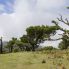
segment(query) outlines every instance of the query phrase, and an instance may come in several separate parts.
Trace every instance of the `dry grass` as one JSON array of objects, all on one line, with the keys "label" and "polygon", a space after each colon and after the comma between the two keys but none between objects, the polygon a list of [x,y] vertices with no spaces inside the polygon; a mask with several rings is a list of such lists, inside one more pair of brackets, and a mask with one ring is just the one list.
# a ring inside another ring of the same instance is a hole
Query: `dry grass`
[{"label": "dry grass", "polygon": [[[45,52],[22,52],[16,53],[4,54],[0,54],[0,69],[69,69],[69,52],[67,51],[68,52],[64,51],[53,51],[51,52],[47,51]],[[43,60],[47,62],[46,63],[42,63]]]}]

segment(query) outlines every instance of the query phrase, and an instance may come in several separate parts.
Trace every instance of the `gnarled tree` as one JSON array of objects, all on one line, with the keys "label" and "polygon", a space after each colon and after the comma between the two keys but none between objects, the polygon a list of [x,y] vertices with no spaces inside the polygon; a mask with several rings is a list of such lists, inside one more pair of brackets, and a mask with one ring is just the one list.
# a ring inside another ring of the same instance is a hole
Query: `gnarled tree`
[{"label": "gnarled tree", "polygon": [[60,14],[60,18],[57,18],[58,22],[54,20],[51,22],[53,23],[60,28],[58,29],[64,32],[62,35],[62,39],[61,37],[62,40],[60,44],[59,43],[59,48],[62,49],[67,49],[69,46],[69,30],[67,30],[63,28],[59,25],[60,22],[67,25],[68,27],[69,25],[69,20],[67,18],[63,19],[63,18]]},{"label": "gnarled tree", "polygon": [[[35,50],[39,45],[41,43],[45,41],[46,40],[51,40],[50,36],[52,36],[56,34],[56,30],[58,30],[58,26],[47,26],[41,25],[43,26],[33,26],[29,27],[26,29],[27,35],[26,34],[24,39],[24,36],[22,37],[21,38],[22,41],[25,41],[31,44],[32,48],[32,51],[36,51]],[[26,41],[26,39],[27,39],[27,40]]]}]

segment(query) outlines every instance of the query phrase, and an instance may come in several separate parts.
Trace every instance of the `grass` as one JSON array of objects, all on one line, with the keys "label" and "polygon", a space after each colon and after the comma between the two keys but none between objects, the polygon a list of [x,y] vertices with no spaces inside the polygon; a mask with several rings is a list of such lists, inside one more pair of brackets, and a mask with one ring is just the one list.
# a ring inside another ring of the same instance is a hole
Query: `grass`
[{"label": "grass", "polygon": [[[69,69],[69,52],[67,51],[56,51],[48,52],[50,51],[46,51],[42,52],[22,52],[14,53],[4,54],[0,54],[0,69],[64,69],[65,66],[65,69]],[[43,59],[45,62],[46,63],[42,63]]]}]

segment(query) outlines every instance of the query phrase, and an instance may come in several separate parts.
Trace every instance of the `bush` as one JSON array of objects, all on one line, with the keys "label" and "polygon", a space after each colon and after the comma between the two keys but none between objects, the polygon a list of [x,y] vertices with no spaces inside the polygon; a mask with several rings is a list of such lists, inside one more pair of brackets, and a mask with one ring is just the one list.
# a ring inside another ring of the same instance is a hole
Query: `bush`
[{"label": "bush", "polygon": [[14,49],[13,52],[18,52],[20,50],[18,49]]},{"label": "bush", "polygon": [[48,47],[44,47],[40,49],[38,50],[40,51],[49,50],[53,50],[57,49],[51,46],[46,46]]},{"label": "bush", "polygon": [[62,50],[69,48],[65,45],[64,41],[61,41],[59,44],[58,48]]},{"label": "bush", "polygon": [[44,60],[43,58],[42,63],[46,63],[45,58]]}]

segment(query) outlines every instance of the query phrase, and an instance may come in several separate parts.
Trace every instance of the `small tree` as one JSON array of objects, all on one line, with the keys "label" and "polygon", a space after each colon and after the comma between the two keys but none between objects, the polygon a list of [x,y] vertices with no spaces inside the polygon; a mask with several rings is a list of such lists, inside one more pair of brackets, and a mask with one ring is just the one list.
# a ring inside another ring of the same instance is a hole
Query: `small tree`
[{"label": "small tree", "polygon": [[29,43],[29,39],[27,35],[23,35],[20,39],[23,44],[23,49],[26,51],[30,51],[31,49],[31,44]]},{"label": "small tree", "polygon": [[13,47],[15,43],[17,40],[17,38],[12,38],[12,40],[10,40],[7,44],[7,48],[9,48],[9,52],[12,52],[13,51]]}]

